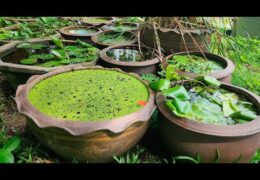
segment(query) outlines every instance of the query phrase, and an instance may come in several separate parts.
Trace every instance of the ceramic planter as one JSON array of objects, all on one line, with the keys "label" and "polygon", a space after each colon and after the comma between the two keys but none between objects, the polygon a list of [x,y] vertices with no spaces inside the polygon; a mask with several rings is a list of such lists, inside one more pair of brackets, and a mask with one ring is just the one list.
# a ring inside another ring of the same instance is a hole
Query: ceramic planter
[{"label": "ceramic planter", "polygon": [[[223,64],[224,65],[224,69],[219,71],[213,72],[208,74],[208,76],[212,76],[219,80],[220,81],[227,83],[231,83],[231,75],[233,72],[235,68],[235,67],[234,63],[230,60],[221,56],[217,55],[212,53],[204,52],[204,55],[209,59],[214,60]],[[191,78],[194,78],[200,75],[197,74],[178,70],[177,71],[178,74],[187,76]],[[165,63],[175,55],[187,55],[187,52],[180,52],[168,56],[164,58],[164,61]],[[193,51],[188,53],[191,55],[195,55],[202,56],[201,52]]]},{"label": "ceramic planter", "polygon": [[124,71],[129,72],[133,72],[138,74],[139,75],[147,73],[156,73],[159,68],[159,60],[156,56],[152,59],[140,62],[135,62],[119,61],[112,58],[107,55],[107,51],[108,51],[114,48],[122,48],[131,47],[138,48],[138,45],[116,45],[118,46],[114,46],[106,48],[101,51],[100,52],[100,65],[104,66],[105,67],[109,67],[111,68],[116,67],[121,69]]},{"label": "ceramic planter", "polygon": [[[86,26],[70,26],[62,28],[59,31],[66,40],[75,40],[79,39],[79,40],[92,44],[90,43],[94,43],[91,40],[91,36],[97,33],[101,32],[103,31],[99,29],[94,27]],[[97,32],[86,34],[79,34],[71,32],[72,30],[87,29],[89,29],[87,28],[95,30]]]},{"label": "ceramic planter", "polygon": [[[239,162],[248,162],[260,146],[260,115],[255,120],[242,124],[230,125],[215,125],[202,123],[194,120],[177,117],[172,112],[165,104],[166,98],[159,92],[156,96],[156,103],[159,110],[159,120],[161,121],[160,128],[161,135],[164,142],[167,145],[169,152],[175,155],[186,155],[195,157],[199,153],[203,161],[209,163],[214,161],[217,156],[217,149],[220,155],[219,162],[228,163],[236,162],[234,161],[239,159]],[[256,105],[258,114],[259,115],[260,109],[260,101],[259,97],[244,89],[224,83],[222,83],[221,88],[237,93],[239,95],[244,95],[248,100]]]},{"label": "ceramic planter", "polygon": [[[91,62],[86,62],[61,66],[53,67],[44,67],[28,65],[18,64],[13,63],[11,62],[16,61],[21,57],[27,57],[22,53],[20,53],[16,54],[17,50],[16,46],[24,42],[17,41],[13,41],[15,42],[8,43],[0,47],[0,70],[14,89],[16,89],[20,83],[21,84],[22,84],[26,82],[30,76],[37,74],[43,74],[49,72],[53,70],[60,69],[66,67],[70,67],[81,64],[85,66],[89,66],[94,65],[96,64],[98,59],[95,60]],[[36,40],[25,41],[27,42],[34,43],[39,43],[48,44],[53,42],[50,40],[38,40],[34,39]],[[73,41],[62,41],[66,44],[74,44],[77,42]]]},{"label": "ceramic planter", "polygon": [[[112,160],[114,155],[120,155],[124,153],[136,144],[140,139],[148,128],[149,120],[155,108],[154,101],[155,97],[154,93],[150,90],[149,100],[147,102],[141,109],[133,113],[113,119],[107,120],[86,122],[78,121],[71,121],[54,118],[46,115],[38,111],[28,100],[28,93],[33,86],[45,79],[61,73],[91,69],[104,69],[100,67],[93,67],[89,68],[77,66],[78,67],[61,69],[42,75],[36,75],[31,77],[25,85],[20,85],[17,90],[16,95],[16,101],[19,112],[27,117],[27,123],[35,135],[45,144],[56,153],[67,159],[75,159],[79,161],[90,162],[108,162]],[[105,69],[119,72],[126,74],[118,69]],[[139,77],[133,74],[127,74],[130,76]]]}]

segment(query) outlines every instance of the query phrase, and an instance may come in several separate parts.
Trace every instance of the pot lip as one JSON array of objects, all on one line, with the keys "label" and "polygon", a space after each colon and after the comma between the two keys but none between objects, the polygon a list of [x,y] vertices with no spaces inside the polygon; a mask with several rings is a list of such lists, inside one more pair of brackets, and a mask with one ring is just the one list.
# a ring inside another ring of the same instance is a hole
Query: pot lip
[{"label": "pot lip", "polygon": [[[215,136],[226,137],[239,137],[252,135],[256,134],[260,132],[260,115],[255,119],[249,122],[243,124],[227,125],[220,125],[208,124],[186,118],[182,118],[178,117],[171,112],[167,107],[165,104],[165,96],[160,92],[159,91],[156,95],[156,103],[158,108],[162,114],[166,117],[167,121],[169,121],[187,130],[202,134]],[[235,86],[230,84],[221,82],[221,87],[225,89],[232,88],[233,88],[240,93],[247,94],[248,98],[249,96],[252,101],[254,101],[254,104],[258,104],[256,108],[260,109],[260,98],[256,95],[249,91],[240,87]]]},{"label": "pot lip", "polygon": [[82,18],[82,24],[86,25],[90,25],[99,26],[105,24],[112,24],[110,23],[114,22],[115,18],[113,17],[109,17],[103,16],[105,17],[87,17],[90,18],[103,18],[110,19],[105,22],[99,23],[93,23],[85,22]]},{"label": "pot lip", "polygon": [[16,92],[16,98],[15,98],[19,112],[33,120],[39,128],[54,127],[59,128],[64,130],[75,136],[86,134],[96,131],[104,130],[108,130],[114,133],[118,133],[122,132],[126,129],[133,124],[140,122],[148,122],[152,114],[156,107],[154,102],[155,98],[155,93],[148,88],[150,95],[149,99],[147,103],[144,107],[137,111],[124,116],[108,120],[99,121],[93,122],[72,121],[55,118],[45,115],[37,110],[29,101],[27,97],[29,90],[36,84],[42,80],[55,75],[68,72],[77,70],[96,69],[103,69],[112,71],[116,71],[133,76],[142,82],[147,85],[146,83],[139,78],[140,77],[133,73],[128,73],[124,72],[119,69],[115,68],[111,69],[107,68],[104,68],[100,66],[86,67],[77,66],[72,68],[66,68],[53,71],[43,75],[37,75],[33,76],[28,80],[26,84],[19,86]]},{"label": "pot lip", "polygon": [[[33,39],[26,41],[15,41],[5,44],[4,45],[0,47],[0,70],[3,71],[17,72],[34,74],[34,73],[38,74],[42,74],[53,70],[72,67],[80,65],[85,66],[91,65],[95,65],[97,62],[99,58],[96,59],[96,60],[89,62],[85,62],[73,64],[66,65],[62,66],[52,67],[44,67],[27,65],[10,63],[2,61],[1,58],[7,54],[11,49],[16,47],[17,45],[28,42],[29,43],[47,43],[51,42],[51,39]],[[62,42],[69,43],[76,43],[76,41],[70,40],[62,40]]]},{"label": "pot lip", "polygon": [[[123,25],[128,25],[136,27],[138,30],[139,24],[138,23],[124,22],[120,23]],[[114,23],[112,24],[107,24],[102,26],[101,29],[105,31],[110,30],[106,28],[108,27],[106,26],[113,26],[117,24]],[[136,31],[134,30],[129,30],[132,31]]]},{"label": "pot lip", "polygon": [[[110,57],[106,54],[107,51],[111,49],[123,47],[137,47],[139,46],[135,44],[132,44],[128,45],[118,45],[110,46],[100,51],[100,58],[104,61],[108,62],[108,63],[121,66],[125,66],[138,67],[147,66],[157,64],[161,61],[156,57],[145,61],[139,62],[134,62],[118,61]],[[147,47],[141,46],[142,48],[146,48]]]},{"label": "pot lip", "polygon": [[127,45],[136,43],[138,40],[138,38],[135,33],[134,33],[130,31],[124,31],[127,32],[132,33],[134,37],[133,39],[125,42],[114,44],[112,44],[100,42],[97,39],[100,34],[102,34],[112,32],[116,32],[112,30],[106,30],[108,31],[103,31],[99,33],[95,34],[92,37],[91,35],[91,40],[96,44],[103,46],[107,46],[122,45]]},{"label": "pot lip", "polygon": [[[213,72],[207,74],[207,76],[212,76],[218,79],[221,79],[231,75],[233,72],[235,68],[235,67],[234,63],[230,60],[222,56],[212,53],[207,52],[203,52],[206,57],[212,60],[214,60],[218,62],[222,62],[225,66],[225,68],[221,70]],[[176,70],[181,74],[186,75],[190,77],[194,78],[198,76],[200,76],[200,74],[193,73],[180,70]],[[180,52],[178,53],[172,54],[165,57],[163,61],[167,63],[168,60],[175,55],[187,55],[188,53],[186,52]],[[201,52],[197,51],[189,51],[190,56],[191,55],[201,55]]]},{"label": "pot lip", "polygon": [[[59,29],[59,32],[63,35],[71,36],[76,37],[90,37],[95,34],[101,32],[102,32],[102,30],[96,27],[87,26],[85,25],[77,25],[73,26],[69,26],[65,27]],[[93,29],[97,30],[97,32],[92,33],[85,35],[87,34],[83,35],[85,34],[77,34],[71,33],[67,30],[76,29],[78,28],[84,28],[82,29],[86,28]]]}]

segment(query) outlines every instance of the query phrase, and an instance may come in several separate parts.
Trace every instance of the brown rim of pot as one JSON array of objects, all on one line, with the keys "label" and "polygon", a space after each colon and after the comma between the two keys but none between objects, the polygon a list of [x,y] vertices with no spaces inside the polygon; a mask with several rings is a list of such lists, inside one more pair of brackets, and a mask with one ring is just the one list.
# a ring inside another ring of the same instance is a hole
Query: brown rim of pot
[{"label": "brown rim of pot", "polygon": [[260,98],[251,92],[245,89],[225,83],[221,82],[221,86],[220,87],[230,91],[233,92],[240,94],[238,95],[243,95],[249,100],[256,105],[257,110],[258,112],[258,116],[256,119],[243,124],[227,125],[216,125],[203,123],[198,121],[185,118],[178,117],[169,109],[168,108],[165,103],[166,97],[160,92],[159,91],[156,95],[156,103],[158,108],[163,115],[171,122],[187,130],[188,130],[199,133],[208,135],[226,137],[238,137],[252,135],[260,132],[260,118],[259,114],[260,108]]},{"label": "brown rim of pot", "polygon": [[[78,65],[85,66],[95,65],[98,60],[98,58],[95,60],[90,62],[86,62],[71,64],[62,66],[52,67],[46,67],[34,66],[30,65],[16,64],[4,62],[1,59],[4,56],[14,51],[11,50],[18,45],[26,42],[33,43],[48,43],[52,41],[49,39],[30,39],[32,40],[24,41],[13,41],[9,43],[5,44],[1,46],[0,47],[0,71],[3,70],[7,70],[13,72],[29,73],[34,74],[41,74],[45,73],[58,69],[73,67]],[[62,40],[62,42],[67,43],[76,43],[76,41],[70,40]]]},{"label": "brown rim of pot", "polygon": [[26,19],[11,17],[5,17],[6,19],[14,22],[32,22],[36,21],[36,18],[30,18]]},{"label": "brown rim of pot", "polygon": [[[85,26],[80,25],[76,26],[70,26],[59,29],[59,32],[63,35],[78,37],[91,37],[91,36],[100,32],[102,32],[102,30],[98,28],[91,26]],[[78,29],[83,29],[85,28],[93,29],[97,30],[97,32],[89,34],[85,35],[87,34],[78,34],[70,33],[69,30]]]},{"label": "brown rim of pot", "polygon": [[[134,31],[138,30],[139,26],[137,23],[134,23],[124,22],[120,24],[124,25],[128,25],[136,27],[136,29],[132,30],[128,30],[130,31]],[[106,26],[113,26],[117,24],[114,23],[112,24],[107,24],[102,26],[101,29],[105,31],[111,30],[106,28],[108,27]]]},{"label": "brown rim of pot", "polygon": [[113,45],[106,43],[99,42],[97,39],[100,34],[102,34],[112,32],[116,32],[112,30],[108,30],[106,31],[105,31],[95,34],[91,37],[91,40],[96,44],[103,46],[107,46],[122,45],[127,45],[136,43],[138,40],[138,38],[135,33],[134,33],[130,31],[125,31],[124,33],[126,32],[131,33],[132,33],[132,34],[134,38],[131,40],[125,42],[119,43]]},{"label": "brown rim of pot", "polygon": [[101,23],[89,23],[84,21],[84,19],[82,19],[82,24],[85,25],[92,25],[97,26],[105,24],[110,24],[114,22],[114,17],[87,17],[90,18],[102,18],[109,19],[105,22]]},{"label": "brown rim of pot", "polygon": [[150,95],[147,104],[140,110],[135,112],[115,119],[93,122],[87,122],[64,120],[51,117],[47,116],[40,112],[31,104],[27,98],[28,93],[32,87],[42,80],[43,80],[52,76],[63,73],[77,70],[94,69],[104,69],[112,71],[116,71],[133,76],[145,84],[136,74],[130,73],[126,73],[118,69],[114,69],[104,68],[99,66],[93,67],[84,67],[76,66],[78,67],[59,69],[43,75],[34,75],[28,80],[26,84],[19,86],[16,92],[16,98],[15,98],[19,112],[24,115],[30,118],[41,128],[53,127],[60,128],[65,130],[71,134],[76,136],[90,133],[95,131],[106,130],[110,131],[114,133],[118,133],[122,132],[126,129],[133,124],[140,122],[146,122],[151,118],[152,114],[156,107],[154,103],[155,97],[154,92],[150,90],[148,86],[147,87],[149,90]]},{"label": "brown rim of pot", "polygon": [[[205,56],[209,59],[214,60],[220,62],[225,66],[224,69],[206,74],[209,76],[213,76],[218,79],[220,79],[229,76],[234,71],[235,67],[234,63],[230,60],[222,56],[207,52],[203,52]],[[187,55],[188,53],[186,52],[181,52],[173,54],[166,56],[163,60],[164,67],[165,66],[167,66],[167,61],[175,55]],[[177,71],[178,73],[184,75],[186,75],[190,77],[194,78],[201,75],[198,74],[189,72],[178,70]],[[197,51],[189,51],[190,56],[191,55],[198,55],[202,56],[201,52]]]},{"label": "brown rim of pot", "polygon": [[[158,57],[155,57],[152,59],[147,60],[139,62],[134,62],[118,61],[108,56],[107,53],[108,50],[116,48],[133,47],[138,47],[138,45],[132,44],[128,45],[116,45],[108,47],[100,51],[100,58],[105,61],[109,63],[121,66],[130,66],[134,67],[141,66],[147,66],[159,63],[160,61]],[[141,46],[141,48],[145,48],[148,49],[147,47]]]}]

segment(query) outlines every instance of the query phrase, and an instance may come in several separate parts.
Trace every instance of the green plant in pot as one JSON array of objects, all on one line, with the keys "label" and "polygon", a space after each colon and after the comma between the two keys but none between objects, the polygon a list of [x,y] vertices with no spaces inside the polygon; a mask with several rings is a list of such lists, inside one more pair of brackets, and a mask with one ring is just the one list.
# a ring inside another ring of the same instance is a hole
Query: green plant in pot
[{"label": "green plant in pot", "polygon": [[138,24],[134,23],[129,23],[118,21],[113,24],[110,24],[102,26],[101,28],[104,30],[110,30],[119,32],[128,31],[137,31],[138,29]]},{"label": "green plant in pot", "polygon": [[[150,85],[152,89],[161,91],[156,94],[156,101],[159,111],[160,129],[163,140],[166,144],[170,152],[176,155],[186,155],[195,157],[199,153],[204,162],[212,162],[216,156],[216,151],[220,153],[219,162],[233,162],[239,158],[239,162],[248,162],[260,145],[257,140],[260,135],[260,121],[259,117],[260,107],[260,102],[259,97],[244,89],[217,81],[214,77],[208,76],[203,76],[192,79],[180,80],[180,76],[174,71],[174,66],[170,65],[166,68],[165,78],[154,81]],[[249,145],[251,148],[247,149]]]},{"label": "green plant in pot", "polygon": [[20,84],[25,83],[30,76],[36,74],[42,74],[60,68],[74,66],[80,64],[87,66],[91,65],[95,65],[99,57],[99,50],[93,46],[87,43],[79,41],[62,41],[56,38],[52,38],[52,40],[42,40],[30,42],[13,42],[1,47],[0,52],[0,69],[4,74],[15,89]]},{"label": "green plant in pot", "polygon": [[[25,85],[21,85],[17,90],[16,96],[16,100],[19,112],[25,115],[28,119],[27,123],[37,137],[56,153],[68,159],[75,159],[81,162],[108,162],[113,160],[113,156],[121,155],[135,145],[143,135],[148,127],[149,121],[155,108],[154,99],[154,94],[145,83],[140,80],[135,74],[128,74],[117,69],[107,69],[99,67],[85,68],[87,67],[79,67],[61,69],[42,75],[31,77]],[[131,91],[134,87],[135,91]]]}]

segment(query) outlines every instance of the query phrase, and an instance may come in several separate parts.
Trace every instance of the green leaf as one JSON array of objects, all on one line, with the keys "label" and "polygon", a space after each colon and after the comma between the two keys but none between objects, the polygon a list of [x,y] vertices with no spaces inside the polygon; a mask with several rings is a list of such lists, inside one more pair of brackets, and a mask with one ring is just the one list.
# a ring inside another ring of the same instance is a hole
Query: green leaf
[{"label": "green leaf", "polygon": [[9,152],[13,151],[18,148],[18,147],[20,144],[20,138],[16,136],[15,136],[11,138],[8,142],[4,144],[3,148],[5,151],[9,151]]},{"label": "green leaf", "polygon": [[167,66],[166,71],[166,79],[171,80],[177,79],[178,78],[178,74],[175,72],[175,68],[173,64],[172,66],[171,64]]},{"label": "green leaf", "polygon": [[162,94],[168,97],[177,98],[179,99],[186,100],[190,99],[190,97],[187,91],[183,86],[178,85],[172,88],[166,89],[162,91]]},{"label": "green leaf", "polygon": [[28,57],[31,59],[36,59],[49,60],[54,58],[55,56],[52,54],[35,54]]},{"label": "green leaf", "polygon": [[75,46],[66,46],[65,45],[64,50],[69,51],[79,51],[81,49]]},{"label": "green leaf", "polygon": [[231,101],[230,100],[226,100],[222,102],[222,109],[225,116],[229,116],[229,115],[234,113],[234,112],[238,111],[238,109],[235,104]]},{"label": "green leaf", "polygon": [[83,42],[78,39],[76,42],[80,44],[79,45],[83,46],[84,47],[91,48],[94,47],[89,44],[85,42]]},{"label": "green leaf", "polygon": [[188,60],[188,56],[178,55],[174,55],[173,57],[177,62],[185,64],[187,63],[189,59]]},{"label": "green leaf", "polygon": [[162,79],[155,81],[150,84],[151,89],[155,90],[156,91],[167,89],[169,88],[171,83],[170,82],[169,80],[165,79]]},{"label": "green leaf", "polygon": [[62,59],[64,60],[58,60],[58,63],[64,65],[72,63],[71,62],[71,61],[67,59]]},{"label": "green leaf", "polygon": [[59,58],[60,58],[64,57],[60,54],[61,53],[56,50],[51,50],[51,53],[55,56]]},{"label": "green leaf", "polygon": [[172,100],[172,104],[176,109],[178,112],[185,114],[189,113],[191,110],[191,104],[190,102],[186,100],[183,100],[176,98]]},{"label": "green leaf", "polygon": [[257,118],[257,115],[254,113],[250,111],[237,111],[230,115],[230,117],[235,119],[250,120],[248,121],[253,120]]},{"label": "green leaf", "polygon": [[199,163],[197,160],[191,157],[187,156],[178,156],[173,158],[176,158],[174,159],[181,160],[188,160],[193,162],[197,164],[198,163]]},{"label": "green leaf", "polygon": [[204,76],[204,81],[207,85],[217,87],[219,87],[221,84],[217,79],[211,76]]},{"label": "green leaf", "polygon": [[51,37],[53,43],[58,47],[62,49],[64,48],[64,46],[61,40],[57,38],[53,37]]},{"label": "green leaf", "polygon": [[69,60],[73,63],[77,63],[86,62],[88,60],[84,58],[72,58]]},{"label": "green leaf", "polygon": [[56,61],[49,61],[40,65],[42,67],[51,67],[60,66],[61,65],[58,60]]},{"label": "green leaf", "polygon": [[17,44],[16,48],[22,48],[26,49],[39,50],[47,47],[47,45],[41,44],[35,44],[27,43],[23,43],[18,45]]},{"label": "green leaf", "polygon": [[37,63],[37,59],[23,59],[19,62],[22,64],[28,65],[32,65],[36,63]]},{"label": "green leaf", "polygon": [[13,154],[9,151],[8,151],[1,149],[0,150],[0,163],[14,163],[14,158]]}]

